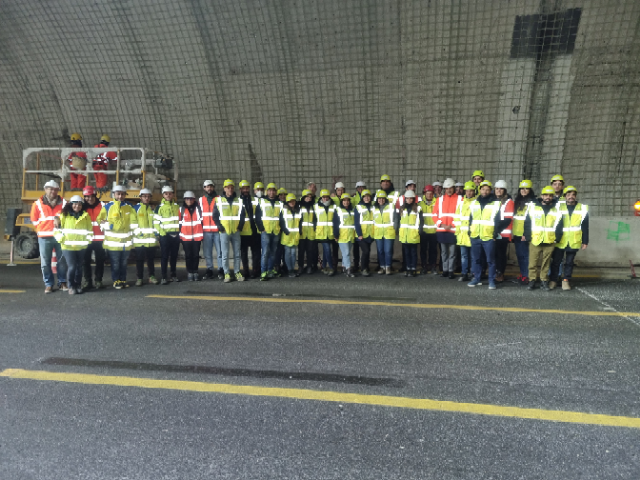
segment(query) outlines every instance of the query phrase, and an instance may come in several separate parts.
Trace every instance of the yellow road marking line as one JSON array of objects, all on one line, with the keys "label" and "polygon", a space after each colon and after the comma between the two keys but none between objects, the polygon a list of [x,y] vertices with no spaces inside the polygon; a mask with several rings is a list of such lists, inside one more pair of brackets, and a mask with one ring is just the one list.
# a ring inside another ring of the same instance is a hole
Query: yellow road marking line
[{"label": "yellow road marking line", "polygon": [[575,315],[596,316],[640,316],[640,313],[632,312],[578,311],[573,311],[549,309],[534,309],[511,307],[496,307],[465,305],[425,304],[415,304],[384,302],[373,302],[353,301],[322,299],[299,299],[276,297],[240,297],[181,295],[148,295],[147,298],[182,299],[212,301],[240,301],[245,302],[250,301],[272,303],[304,303],[334,305],[384,306],[393,307],[404,307],[422,309],[448,309],[474,311],[489,311],[544,313]]},{"label": "yellow road marking line", "polygon": [[4,289],[0,289],[0,293],[25,293],[25,290],[18,290]]},{"label": "yellow road marking line", "polygon": [[283,388],[262,387],[198,382],[129,377],[27,370],[19,369],[6,369],[0,373],[2,377],[43,381],[144,388],[269,397],[382,406],[411,409],[450,412],[571,423],[634,428],[640,428],[640,418],[554,410],[500,406],[488,404],[480,404],[402,397],[345,393],[341,392]]}]

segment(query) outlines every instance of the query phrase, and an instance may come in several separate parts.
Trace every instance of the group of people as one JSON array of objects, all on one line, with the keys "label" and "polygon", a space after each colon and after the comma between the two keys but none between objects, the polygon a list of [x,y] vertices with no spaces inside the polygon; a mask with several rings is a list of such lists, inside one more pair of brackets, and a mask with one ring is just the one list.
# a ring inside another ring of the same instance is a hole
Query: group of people
[{"label": "group of people", "polygon": [[[187,190],[180,205],[171,186],[163,187],[160,205],[151,206],[152,191],[142,188],[137,205],[126,202],[126,188],[118,185],[112,189],[113,200],[101,203],[93,186],[87,186],[67,203],[58,196],[59,185],[54,181],[45,183],[45,194],[33,204],[30,217],[38,235],[45,293],[53,292],[54,278],[51,268],[51,253],[57,251],[59,288],[74,295],[84,289],[102,286],[106,250],[109,256],[113,286],[117,289],[128,287],[126,280],[129,252],[135,248],[137,285],[142,287],[146,263],[149,283],[166,285],[180,281],[176,269],[179,248],[182,243],[189,281],[199,281],[200,248],[206,261],[205,280],[217,277],[226,283],[255,277],[265,281],[284,275],[294,277],[319,271],[332,277],[338,270],[339,252],[345,276],[371,276],[371,250],[375,241],[379,275],[391,275],[394,241],[402,243],[402,269],[407,278],[430,273],[466,282],[469,287],[479,286],[486,277],[489,290],[504,281],[508,244],[514,243],[520,272],[516,281],[533,289],[540,285],[543,290],[553,290],[561,281],[562,289],[568,291],[576,252],[587,247],[589,234],[588,206],[577,202],[578,189],[565,185],[562,175],[555,175],[537,197],[530,180],[521,180],[514,198],[509,193],[504,179],[493,184],[477,169],[468,183],[457,183],[451,178],[425,186],[419,197],[415,180],[406,180],[404,193],[396,190],[389,175],[381,175],[379,188],[370,191],[362,180],[356,183],[354,195],[347,193],[342,182],[335,183],[333,191],[322,189],[318,194],[316,184],[310,181],[299,197],[275,185],[243,180],[237,186],[231,178],[224,181],[222,194],[216,193],[214,181],[205,180],[201,197]],[[154,260],[159,244],[161,256],[161,276],[156,278]],[[91,255],[96,265],[92,276]],[[233,248],[233,271],[229,266]],[[461,275],[454,275],[459,265]]]}]

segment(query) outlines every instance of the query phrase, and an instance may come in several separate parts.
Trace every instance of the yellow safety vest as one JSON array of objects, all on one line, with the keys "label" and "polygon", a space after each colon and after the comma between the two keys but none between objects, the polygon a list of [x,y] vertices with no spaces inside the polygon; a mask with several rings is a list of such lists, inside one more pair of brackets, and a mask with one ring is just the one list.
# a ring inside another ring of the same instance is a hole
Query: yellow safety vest
[{"label": "yellow safety vest", "polygon": [[315,235],[316,240],[331,240],[334,238],[333,231],[333,218],[336,208],[335,204],[329,205],[328,210],[321,204],[316,204],[314,207],[314,211],[317,219]]},{"label": "yellow safety vest", "polygon": [[373,216],[374,222],[373,235],[374,239],[396,239],[396,234],[393,222],[393,217],[395,209],[394,204],[388,203],[384,205],[381,212],[380,205],[376,204],[373,209]]},{"label": "yellow safety vest", "polygon": [[574,209],[573,213],[569,214],[568,209],[563,217],[563,234],[561,239],[557,246],[560,248],[565,248],[568,246],[572,249],[577,249],[581,248],[582,242],[582,224],[588,212],[588,205],[577,203]]},{"label": "yellow safety vest", "polygon": [[[249,217],[248,212],[245,211],[245,223],[241,232],[241,236],[249,236],[253,234],[251,226],[251,220]],[[255,218],[255,214],[256,208],[260,200],[256,197],[253,197],[251,202],[252,206],[252,217],[250,218]]]},{"label": "yellow safety vest", "polygon": [[471,204],[477,197],[468,198],[464,196],[463,203],[459,204],[456,210],[456,228],[455,230],[457,245],[471,247],[471,242],[470,238],[469,225],[471,210]]},{"label": "yellow safety vest", "polygon": [[154,225],[160,236],[164,236],[168,233],[177,233],[179,230],[179,206],[173,201],[168,201],[163,199],[160,204],[156,209],[154,220]]},{"label": "yellow safety vest", "polygon": [[529,210],[528,214],[531,220],[531,243],[537,246],[542,243],[549,244],[556,244],[556,239],[555,230],[558,224],[562,220],[563,214],[559,208],[551,208],[549,212],[546,216],[542,207],[538,205],[533,205]]},{"label": "yellow safety vest", "polygon": [[522,207],[516,211],[514,216],[513,223],[512,232],[513,230],[513,236],[518,236],[520,237],[524,235],[524,224],[529,208],[531,208],[533,204],[532,202],[528,202]]},{"label": "yellow safety vest", "polygon": [[[133,206],[125,202],[113,201],[106,204],[98,216],[98,223],[103,223],[104,227],[105,238],[103,245],[105,249],[113,251],[127,251],[133,249],[133,230],[130,226],[138,224],[137,216]],[[156,213],[154,220],[158,217]],[[177,226],[178,220],[175,221]]]},{"label": "yellow safety vest", "polygon": [[291,247],[299,245],[300,234],[299,229],[302,217],[300,212],[292,212],[289,208],[285,208],[282,213],[284,221],[285,221],[290,233],[288,234],[282,233],[281,240],[282,245]]},{"label": "yellow safety vest", "polygon": [[154,225],[155,216],[154,209],[151,205],[145,205],[141,203],[135,206],[137,223],[131,225],[134,234],[133,241],[134,247],[152,247],[157,245],[157,231]]},{"label": "yellow safety vest", "polygon": [[374,225],[373,216],[374,206],[369,203],[370,209],[363,205],[357,205],[356,208],[360,215],[360,223],[362,234],[363,239],[371,237],[373,233]]},{"label": "yellow safety vest", "polygon": [[353,243],[355,238],[355,219],[354,210],[349,211],[342,207],[336,209],[336,212],[340,218],[339,225],[339,234],[338,243]]},{"label": "yellow safety vest", "polygon": [[425,200],[420,201],[419,205],[422,210],[423,222],[423,232],[428,234],[432,234],[436,233],[436,228],[435,223],[436,217],[433,211],[436,204],[436,201],[434,197],[428,205]]},{"label": "yellow safety vest", "polygon": [[263,226],[266,233],[273,234],[280,234],[279,215],[283,208],[283,204],[278,200],[272,205],[271,201],[267,199],[261,198],[259,204],[261,209]]},{"label": "yellow safety vest", "polygon": [[411,210],[409,211],[405,208],[401,209],[401,214],[399,232],[399,239],[401,243],[416,244],[420,242],[420,231],[419,233],[420,223],[421,209],[418,205],[416,211]]},{"label": "yellow safety vest", "polygon": [[78,251],[86,248],[93,240],[93,228],[91,216],[85,211],[77,218],[72,215],[61,214],[60,219],[61,227],[54,230],[54,237],[61,245],[62,250]]},{"label": "yellow safety vest", "polygon": [[313,224],[313,220],[314,212],[313,207],[301,207],[300,211],[302,215],[302,233],[300,238],[302,239],[315,240],[315,229]]},{"label": "yellow safety vest", "polygon": [[242,199],[236,197],[230,205],[226,197],[221,196],[216,199],[216,205],[218,209],[220,222],[227,234],[235,234],[238,230],[238,225],[240,221],[242,210],[244,206]]},{"label": "yellow safety vest", "polygon": [[470,208],[470,217],[471,225],[470,238],[479,238],[483,241],[494,240],[495,220],[495,216],[500,212],[501,204],[498,200],[492,202],[486,205],[482,209],[478,199],[474,199],[471,203]]}]

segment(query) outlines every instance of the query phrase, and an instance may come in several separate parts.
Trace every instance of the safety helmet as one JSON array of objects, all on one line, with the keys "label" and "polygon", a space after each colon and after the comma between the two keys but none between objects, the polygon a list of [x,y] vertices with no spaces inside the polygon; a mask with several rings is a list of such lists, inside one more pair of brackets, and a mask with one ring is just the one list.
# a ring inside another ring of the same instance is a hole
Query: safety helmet
[{"label": "safety helmet", "polygon": [[71,197],[69,201],[71,203],[83,203],[83,201],[82,197],[78,195],[75,195]]},{"label": "safety helmet", "polygon": [[502,180],[498,180],[495,184],[494,188],[496,188],[507,189],[507,185],[506,181]]},{"label": "safety helmet", "polygon": [[95,188],[92,186],[85,186],[82,191],[82,194],[85,196],[95,195]]},{"label": "safety helmet", "polygon": [[235,186],[235,182],[231,179],[226,179],[223,184],[223,187],[232,186],[236,187]]},{"label": "safety helmet", "polygon": [[173,193],[174,191],[172,187],[167,185],[168,186],[164,186],[161,191],[162,193],[163,194],[168,192]]},{"label": "safety helmet", "polygon": [[376,193],[376,197],[379,198],[388,198],[388,197],[387,193],[383,190],[378,190]]},{"label": "safety helmet", "polygon": [[568,186],[564,188],[563,192],[565,195],[569,192],[572,191],[576,193],[577,194],[578,192],[576,188],[577,187],[572,186]]},{"label": "safety helmet", "polygon": [[437,186],[441,186],[442,188],[442,183],[438,181],[436,181],[432,183],[433,188],[434,187]]},{"label": "safety helmet", "polygon": [[562,175],[558,174],[556,175],[555,175],[551,178],[550,183],[553,183],[555,181],[562,181],[564,184],[564,179]]},{"label": "safety helmet", "polygon": [[259,189],[264,189],[264,184],[261,182],[256,182],[254,185],[254,190]]},{"label": "safety helmet", "polygon": [[52,188],[59,189],[60,187],[58,183],[53,180],[49,180],[44,184],[44,188]]},{"label": "safety helmet", "polygon": [[370,190],[366,189],[364,189],[361,193],[361,198],[362,198],[367,195],[371,196],[371,194]]},{"label": "safety helmet", "polygon": [[183,195],[183,199],[191,198],[195,199],[195,195],[194,192],[190,191],[185,191]]},{"label": "safety helmet", "polygon": [[464,185],[464,190],[475,190],[475,183],[472,181],[466,181]]},{"label": "safety helmet", "polygon": [[414,191],[410,190],[409,190],[404,193],[405,198],[415,198],[416,196]]},{"label": "safety helmet", "polygon": [[417,185],[416,181],[414,180],[407,180],[405,183],[405,187],[411,185],[411,184],[416,185]]},{"label": "safety helmet", "polygon": [[325,189],[322,189],[320,192],[320,197],[325,197],[325,196],[329,197],[330,195],[330,194],[329,190]]},{"label": "safety helmet", "polygon": [[455,183],[453,179],[451,178],[447,178],[442,185],[444,189],[448,189],[449,188],[454,187]]},{"label": "safety helmet", "polygon": [[485,176],[485,175],[483,171],[481,170],[475,170],[472,175],[472,178],[478,176],[482,177],[484,180]]},{"label": "safety helmet", "polygon": [[541,194],[546,194],[555,195],[555,190],[550,186],[546,186],[542,189]]},{"label": "safety helmet", "polygon": [[305,197],[309,195],[312,195],[312,192],[310,190],[306,189],[302,191],[301,197]]},{"label": "safety helmet", "polygon": [[461,182],[456,182],[454,185],[454,187],[462,187],[465,185]]},{"label": "safety helmet", "polygon": [[362,187],[366,187],[366,183],[363,181],[357,181],[355,185],[355,188]]},{"label": "safety helmet", "polygon": [[101,136],[100,141],[103,142],[110,143],[110,136],[106,134],[105,134]]},{"label": "safety helmet", "polygon": [[71,133],[70,140],[73,141],[82,141],[83,138],[82,137],[79,133],[73,133],[72,135]]},{"label": "safety helmet", "polygon": [[215,183],[211,180],[205,180],[203,184],[203,188],[210,185],[213,186],[215,186]]},{"label": "safety helmet", "polygon": [[286,197],[286,202],[288,202],[292,200],[297,200],[296,195],[292,193],[288,193]]},{"label": "safety helmet", "polygon": [[272,189],[277,190],[277,186],[273,183],[269,183],[266,188],[267,190]]},{"label": "safety helmet", "polygon": [[391,181],[391,179],[389,175],[385,174],[381,176],[380,181],[380,182],[385,181]]},{"label": "safety helmet", "polygon": [[340,198],[342,200],[346,199],[351,200],[351,196],[347,193],[343,193]]},{"label": "safety helmet", "polygon": [[242,180],[239,182],[239,186],[240,188],[245,187],[250,187],[250,183],[246,180]]},{"label": "safety helmet", "polygon": [[340,182],[337,182],[334,187],[335,189],[342,188],[344,189],[345,187],[344,183]]},{"label": "safety helmet", "polygon": [[426,193],[428,191],[434,192],[435,190],[433,186],[434,185],[426,185],[423,189],[423,193]]},{"label": "safety helmet", "polygon": [[277,193],[278,195],[283,194],[288,194],[288,192],[284,187],[280,187],[282,188],[278,189]]},{"label": "safety helmet", "polygon": [[149,189],[145,188],[141,190],[140,189],[139,196],[141,196],[146,194],[151,195],[152,193],[153,192]]},{"label": "safety helmet", "polygon": [[485,180],[479,184],[479,188],[483,187],[484,186],[490,186],[488,187],[493,188],[493,184],[489,181]]},{"label": "safety helmet", "polygon": [[519,188],[524,188],[531,189],[532,187],[532,181],[527,179],[523,179],[519,184]]},{"label": "safety helmet", "polygon": [[[113,187],[112,192],[125,192],[127,191],[125,187],[122,185],[115,185],[117,186]],[[170,187],[163,187],[163,193],[165,188],[172,188]],[[173,191],[173,189],[170,190]]]}]

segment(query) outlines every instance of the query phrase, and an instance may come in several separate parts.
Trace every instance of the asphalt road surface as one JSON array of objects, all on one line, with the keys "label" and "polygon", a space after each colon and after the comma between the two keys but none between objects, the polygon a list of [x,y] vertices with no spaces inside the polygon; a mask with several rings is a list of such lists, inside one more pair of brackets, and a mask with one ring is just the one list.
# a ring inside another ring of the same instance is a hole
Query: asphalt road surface
[{"label": "asphalt road surface", "polygon": [[228,284],[215,280],[116,290],[110,288],[74,296],[59,291],[45,297],[38,265],[0,266],[0,480],[147,479],[640,479],[640,284],[631,280],[602,282],[592,278],[576,279],[574,291],[532,292],[508,282],[493,291],[430,275],[418,277],[327,278],[322,275]]}]

